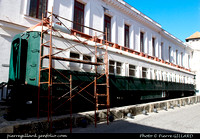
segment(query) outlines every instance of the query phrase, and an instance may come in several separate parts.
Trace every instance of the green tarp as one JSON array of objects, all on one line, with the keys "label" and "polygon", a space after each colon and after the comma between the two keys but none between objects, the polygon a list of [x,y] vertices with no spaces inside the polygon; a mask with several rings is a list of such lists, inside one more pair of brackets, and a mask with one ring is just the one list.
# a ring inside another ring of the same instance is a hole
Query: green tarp
[{"label": "green tarp", "polygon": [[190,84],[175,83],[173,82],[159,81],[155,80],[143,79],[131,77],[113,76],[114,75],[110,76],[110,79],[111,85],[112,83],[114,87],[118,88],[118,90],[127,91],[161,91],[165,90],[168,91],[194,91],[194,85]]}]

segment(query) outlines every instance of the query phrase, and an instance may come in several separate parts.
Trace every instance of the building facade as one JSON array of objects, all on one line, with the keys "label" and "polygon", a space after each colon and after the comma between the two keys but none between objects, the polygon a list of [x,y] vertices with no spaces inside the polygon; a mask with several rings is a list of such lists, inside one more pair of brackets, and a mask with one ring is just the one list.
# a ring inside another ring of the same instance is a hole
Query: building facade
[{"label": "building facade", "polygon": [[195,32],[195,33],[190,36],[191,37],[186,38],[186,42],[193,50],[191,57],[191,66],[192,72],[194,72],[196,76],[195,79],[196,77],[195,82],[196,86],[197,94],[199,94],[200,86],[200,67],[199,63],[200,47],[199,49],[200,43],[200,32]]},{"label": "building facade", "polygon": [[[137,78],[141,78],[186,84],[194,84],[194,74],[191,70],[193,62],[191,62],[193,51],[192,47],[172,35],[163,29],[161,25],[139,11],[122,0],[69,0],[65,1],[61,0],[14,0],[1,0],[0,3],[0,44],[1,49],[0,54],[0,82],[8,82],[10,51],[10,46],[14,35],[23,32],[41,21],[42,13],[47,16],[48,14],[46,10],[51,11],[53,6],[53,13],[75,22],[73,23],[62,20],[67,27],[88,35],[92,36],[96,35],[94,31],[83,27],[82,25],[97,29],[103,32],[107,31],[107,38],[112,47],[112,55],[109,59],[109,70],[110,74],[125,76],[132,76]],[[114,54],[114,52],[123,54],[121,58]],[[127,53],[125,50],[130,51],[134,51],[134,54]],[[76,55],[69,51],[68,55],[74,55],[76,58]],[[78,56],[78,58],[83,59],[82,55]],[[114,48],[120,48],[115,50]]]}]

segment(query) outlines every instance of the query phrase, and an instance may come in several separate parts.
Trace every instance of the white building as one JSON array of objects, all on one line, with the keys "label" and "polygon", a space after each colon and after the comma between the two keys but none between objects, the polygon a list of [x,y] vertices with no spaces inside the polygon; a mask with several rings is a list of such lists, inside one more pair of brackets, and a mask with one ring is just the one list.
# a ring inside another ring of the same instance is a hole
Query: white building
[{"label": "white building", "polygon": [[[110,58],[110,70],[113,65],[115,70],[117,65],[121,65],[124,69],[120,75],[125,76],[130,76],[127,72],[127,67],[131,68],[132,67],[136,72],[134,76],[138,78],[145,78],[159,80],[193,84],[194,80],[193,78],[194,74],[189,70],[193,67],[191,62],[193,49],[186,44],[163,29],[161,25],[156,22],[122,0],[47,0],[0,0],[0,44],[1,49],[0,54],[0,82],[7,82],[9,70],[10,47],[13,36],[24,31],[30,27],[40,22],[41,16],[46,10],[51,11],[53,5],[53,13],[66,18],[72,21],[76,21],[86,26],[103,31],[107,28],[108,30],[108,39],[113,45],[113,47],[124,47],[134,51],[139,55],[134,55],[127,62],[125,58],[117,61]],[[68,27],[79,31],[89,35],[94,36],[95,34],[93,31],[86,28],[83,28],[77,24],[73,24],[70,22],[65,22]],[[110,71],[110,73],[117,74],[117,71]],[[122,64],[117,64],[118,62]]]},{"label": "white building", "polygon": [[191,57],[191,65],[192,73],[193,71],[196,75],[196,89],[199,93],[200,87],[200,66],[199,62],[200,48],[200,32],[195,32],[195,33],[190,36],[191,37],[186,38],[186,42],[193,50]]}]

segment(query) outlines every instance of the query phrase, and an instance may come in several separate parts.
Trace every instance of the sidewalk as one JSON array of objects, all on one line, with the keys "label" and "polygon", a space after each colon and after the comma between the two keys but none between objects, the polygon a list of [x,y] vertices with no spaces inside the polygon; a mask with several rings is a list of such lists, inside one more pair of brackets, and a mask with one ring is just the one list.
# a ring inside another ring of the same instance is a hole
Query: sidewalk
[{"label": "sidewalk", "polygon": [[[185,105],[187,106],[177,107],[173,109],[168,109],[167,111],[163,110],[158,112],[159,113],[151,113],[147,115],[139,115],[135,116],[132,120],[131,118],[117,120],[113,122],[108,125],[106,123],[102,123],[97,125],[97,128],[94,127],[94,125],[90,125],[86,128],[74,128],[72,129],[72,133],[178,133],[200,133],[200,104],[198,103],[199,104]],[[63,130],[57,131],[57,133],[69,133],[69,129],[67,129]]]}]

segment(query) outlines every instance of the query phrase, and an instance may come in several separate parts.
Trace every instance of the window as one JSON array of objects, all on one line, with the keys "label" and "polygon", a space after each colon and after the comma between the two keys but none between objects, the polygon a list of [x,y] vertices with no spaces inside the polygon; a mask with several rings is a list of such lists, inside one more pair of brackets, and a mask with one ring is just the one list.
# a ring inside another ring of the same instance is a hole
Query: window
[{"label": "window", "polygon": [[164,44],[165,43],[161,42],[161,57],[163,61],[164,59]]},{"label": "window", "polygon": [[183,79],[183,83],[186,83],[186,77],[184,75]]},{"label": "window", "polygon": [[161,80],[164,81],[164,74],[162,70],[161,73]]},{"label": "window", "polygon": [[158,79],[157,74],[157,70],[154,70],[154,79],[157,80]]},{"label": "window", "polygon": [[125,25],[125,40],[124,38],[125,42],[124,43],[125,47],[128,47],[129,49],[129,26],[127,25]]},{"label": "window", "polygon": [[188,76],[187,81],[189,85],[190,83],[190,78]]},{"label": "window", "polygon": [[190,68],[190,55],[188,55],[188,68]]},{"label": "window", "polygon": [[134,76],[135,78],[136,74],[136,66],[132,65],[129,65],[129,76]]},{"label": "window", "polygon": [[164,80],[168,81],[168,73],[166,73],[166,79]]},{"label": "window", "polygon": [[[108,31],[107,32],[107,41],[110,41],[111,43],[111,17],[110,17],[106,15],[104,15],[104,32]],[[104,35],[104,40],[106,40],[106,35]]]},{"label": "window", "polygon": [[140,32],[140,51],[143,52],[144,52],[144,33],[142,32]]},{"label": "window", "polygon": [[155,56],[155,52],[156,54],[155,49],[155,38],[152,38],[152,56]]},{"label": "window", "polygon": [[181,52],[181,63],[180,63],[182,67],[183,65],[183,52]]},{"label": "window", "polygon": [[176,75],[174,74],[172,74],[172,82],[176,82]]},{"label": "window", "polygon": [[30,3],[29,16],[37,18],[42,19],[42,14],[43,14],[45,18],[47,14],[47,10],[48,0],[30,0]]},{"label": "window", "polygon": [[110,60],[109,61],[109,73],[121,75],[122,73],[122,63]]},{"label": "window", "polygon": [[91,56],[83,55],[83,60],[87,61],[91,61]]},{"label": "window", "polygon": [[142,78],[147,78],[147,68],[142,67]]},{"label": "window", "polygon": [[103,63],[105,61],[101,58],[97,58],[97,62],[99,63]]},{"label": "window", "polygon": [[110,73],[114,74],[115,72],[114,73],[115,67],[115,61],[109,60],[109,73]]},{"label": "window", "polygon": [[171,62],[171,47],[169,47],[169,53],[168,51],[169,57],[169,62]]},{"label": "window", "polygon": [[81,3],[75,0],[74,9],[74,20],[73,29],[77,30],[78,31],[83,32],[84,18],[84,4]]},{"label": "window", "polygon": [[178,50],[176,50],[176,63],[178,66]]},{"label": "window", "polygon": [[178,75],[178,81],[176,81],[180,83],[180,75]]},{"label": "window", "polygon": [[[86,72],[91,70],[92,68],[93,67],[89,64],[82,64],[82,67]],[[92,61],[92,57],[87,55],[83,55],[83,60],[86,61]]]},{"label": "window", "polygon": [[[100,73],[105,73],[105,70],[104,65],[99,65],[101,66],[97,66],[97,72]],[[97,62],[100,63],[104,63],[104,59],[100,58],[97,58]],[[95,69],[95,68],[94,67],[94,69]]]},{"label": "window", "polygon": [[169,81],[172,82],[172,74],[170,72],[169,77]]},{"label": "window", "polygon": [[181,78],[181,82],[179,83],[183,83],[183,76],[179,77]]},{"label": "window", "polygon": [[119,75],[121,75],[122,71],[122,63],[119,62],[118,61],[116,66],[118,67],[116,67],[117,71],[116,73]]},{"label": "window", "polygon": [[80,57],[80,55],[76,53],[72,52],[70,52],[70,58],[72,58],[79,59]]},{"label": "window", "polygon": [[[80,63],[73,62],[69,62],[70,69],[71,68],[75,68],[77,71],[77,67],[79,70],[80,66]],[[75,59],[80,59],[80,54],[74,52],[70,52],[70,58]]]},{"label": "window", "polygon": [[179,80],[179,75],[176,75],[176,81],[178,84]]},{"label": "window", "polygon": [[194,80],[195,79],[191,78],[191,84],[194,84]]},{"label": "window", "polygon": [[149,69],[149,71],[150,77],[148,78],[152,79],[153,78],[153,74],[151,69]]},{"label": "window", "polygon": [[188,84],[189,82],[189,77],[185,77],[185,84]]}]

